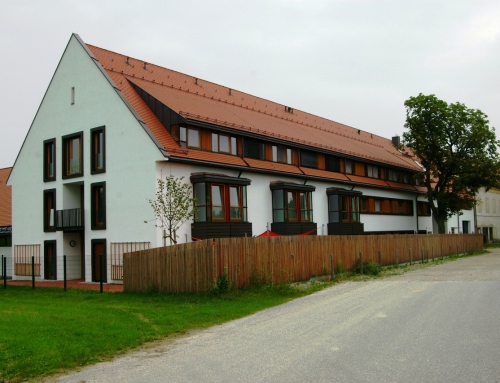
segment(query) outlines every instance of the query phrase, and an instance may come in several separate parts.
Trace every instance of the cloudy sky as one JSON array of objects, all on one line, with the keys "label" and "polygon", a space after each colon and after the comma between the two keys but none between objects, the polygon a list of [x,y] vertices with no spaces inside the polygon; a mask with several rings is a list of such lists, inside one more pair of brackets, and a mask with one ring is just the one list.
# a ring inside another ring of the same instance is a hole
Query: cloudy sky
[{"label": "cloudy sky", "polygon": [[496,0],[349,0],[311,1],[259,0],[233,1],[145,0],[139,1],[119,0],[1,0],[0,27],[0,61],[2,70],[0,92],[0,168],[12,166],[65,47],[72,33],[78,33],[85,42],[296,108],[388,138],[404,132],[405,112],[403,101],[420,93],[433,94],[448,102],[460,102],[471,108],[480,109],[489,116],[491,126],[500,128],[500,2]]}]

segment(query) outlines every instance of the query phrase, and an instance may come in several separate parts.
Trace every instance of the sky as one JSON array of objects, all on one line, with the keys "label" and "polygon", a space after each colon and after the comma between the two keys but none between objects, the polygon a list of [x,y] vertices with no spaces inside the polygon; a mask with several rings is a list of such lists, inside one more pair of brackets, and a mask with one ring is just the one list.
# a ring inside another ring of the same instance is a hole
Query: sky
[{"label": "sky", "polygon": [[460,102],[489,116],[490,126],[500,128],[500,2],[496,0],[329,0],[272,0],[232,1],[148,0],[137,1],[121,0],[0,0],[0,63],[3,73],[0,78],[0,169],[13,165],[60,59],[72,33],[78,33],[84,42],[295,108],[387,138],[403,134],[406,115],[404,101],[419,94],[433,94],[449,103]]}]

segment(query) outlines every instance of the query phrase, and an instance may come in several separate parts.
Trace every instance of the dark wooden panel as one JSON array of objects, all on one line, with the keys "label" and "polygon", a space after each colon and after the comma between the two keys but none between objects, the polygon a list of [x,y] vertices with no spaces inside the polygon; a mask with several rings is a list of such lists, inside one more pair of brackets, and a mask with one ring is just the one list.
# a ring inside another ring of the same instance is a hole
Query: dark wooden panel
[{"label": "dark wooden panel", "polygon": [[[287,222],[279,222],[277,223],[271,223],[271,231],[283,235],[296,235],[304,233],[313,230],[317,228],[317,223],[309,223]],[[318,231],[315,231],[309,235],[316,235]]]},{"label": "dark wooden panel", "polygon": [[201,239],[220,238],[243,237],[252,237],[252,223],[246,222],[196,222],[191,225],[191,233],[192,237]]},{"label": "dark wooden panel", "polygon": [[328,223],[328,235],[360,235],[364,234],[364,223]]}]

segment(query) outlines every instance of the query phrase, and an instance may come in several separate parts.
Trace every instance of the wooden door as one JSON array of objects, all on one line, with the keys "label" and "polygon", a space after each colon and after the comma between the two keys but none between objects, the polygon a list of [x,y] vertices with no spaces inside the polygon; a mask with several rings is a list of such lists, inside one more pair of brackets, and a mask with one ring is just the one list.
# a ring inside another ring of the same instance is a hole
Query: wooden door
[{"label": "wooden door", "polygon": [[49,280],[57,280],[57,266],[56,245],[56,241],[45,241],[44,246],[44,279]]},{"label": "wooden door", "polygon": [[92,240],[92,281],[97,282],[101,282],[101,268],[102,270],[102,274],[103,282],[107,282],[106,263],[106,244],[105,240]]}]

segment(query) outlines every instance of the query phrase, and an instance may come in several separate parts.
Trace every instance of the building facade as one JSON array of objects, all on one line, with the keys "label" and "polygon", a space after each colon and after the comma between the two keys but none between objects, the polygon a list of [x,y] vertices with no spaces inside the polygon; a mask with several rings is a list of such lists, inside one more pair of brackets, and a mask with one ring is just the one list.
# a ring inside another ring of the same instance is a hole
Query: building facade
[{"label": "building facade", "polygon": [[419,185],[421,169],[411,157],[401,152],[396,142],[283,105],[84,43],[77,35],[72,35],[42,101],[16,160],[9,182],[13,189],[13,227],[24,227],[13,234],[15,278],[22,278],[26,255],[38,256],[38,279],[62,279],[62,256],[66,255],[69,277],[97,281],[102,273],[107,281],[120,281],[120,254],[131,249],[162,246],[165,240],[162,231],[156,227],[154,214],[148,200],[154,198],[157,180],[168,176],[183,177],[192,187],[198,210],[194,220],[183,225],[179,231],[179,243],[218,237],[259,235],[267,230],[283,235],[341,235],[432,232],[432,220],[423,187]]}]

